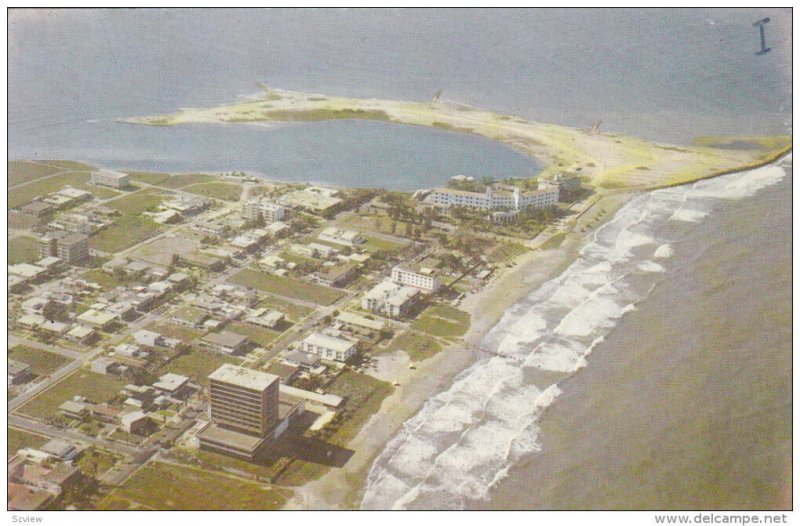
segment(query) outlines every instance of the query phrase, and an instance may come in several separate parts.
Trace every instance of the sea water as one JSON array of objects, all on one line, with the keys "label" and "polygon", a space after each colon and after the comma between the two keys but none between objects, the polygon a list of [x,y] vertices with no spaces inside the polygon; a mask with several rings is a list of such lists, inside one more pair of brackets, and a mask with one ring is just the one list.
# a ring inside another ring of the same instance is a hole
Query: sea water
[{"label": "sea water", "polygon": [[[788,162],[687,185],[645,193],[631,200],[600,228],[568,269],[510,309],[481,343],[487,356],[459,375],[449,389],[430,399],[390,442],[370,470],[362,503],[363,508],[398,509],[658,507],[703,504],[724,506],[773,505],[785,474],[790,421],[791,324],[790,319],[791,189]],[[682,480],[706,477],[731,485],[745,483],[740,470],[724,471],[740,457],[750,458],[756,452],[771,459],[776,472],[771,494],[758,477],[751,488],[730,494],[698,492],[704,484],[687,484],[683,498],[653,490]],[[615,471],[607,466],[635,465],[667,440],[678,442],[690,438],[679,449],[694,460],[689,466],[668,457],[637,472]],[[703,419],[724,411],[728,425],[715,430],[722,434],[736,428],[732,419],[744,415],[738,435],[742,441],[719,455],[708,442],[724,442],[724,437],[697,433],[698,428],[714,433]],[[580,380],[591,370],[596,352],[602,373],[608,372],[608,361],[634,363],[638,376],[591,374],[587,385]],[[654,407],[667,409],[663,426],[626,428],[626,415],[647,414]],[[586,418],[570,418],[569,409],[547,413],[558,433],[542,433],[543,413],[573,388],[569,406]],[[615,339],[618,325],[645,309],[652,323],[636,324],[626,338]],[[746,382],[749,366],[774,371],[775,383]],[[562,373],[565,380],[549,385],[537,381],[537,370]],[[697,475],[690,467],[711,468],[718,463],[721,470]],[[650,379],[660,389],[630,389]],[[716,407],[710,412],[702,395],[710,393]],[[726,372],[746,381],[736,384],[725,377]],[[649,493],[642,491],[641,479],[650,480]],[[577,464],[570,446],[581,450]],[[571,493],[563,490],[577,486],[584,491]],[[708,367],[698,369],[698,355]],[[622,446],[635,441],[639,449]],[[539,463],[551,466],[538,473]],[[586,407],[599,409],[587,416]],[[670,436],[660,435],[666,425]]]}]

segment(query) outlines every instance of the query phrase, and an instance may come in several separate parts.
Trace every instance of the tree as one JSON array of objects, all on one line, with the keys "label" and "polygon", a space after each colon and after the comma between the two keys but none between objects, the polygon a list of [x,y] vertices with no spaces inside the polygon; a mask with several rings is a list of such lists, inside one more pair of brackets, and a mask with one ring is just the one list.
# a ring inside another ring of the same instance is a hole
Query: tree
[{"label": "tree", "polygon": [[379,215],[375,215],[374,220],[374,224],[375,230],[380,231],[381,226],[382,224],[382,220],[380,216]]},{"label": "tree", "polygon": [[411,225],[408,223],[404,223],[404,236],[406,237],[410,237],[411,235]]},{"label": "tree", "polygon": [[392,221],[390,229],[392,234],[395,234],[397,230],[397,223],[396,221]]}]

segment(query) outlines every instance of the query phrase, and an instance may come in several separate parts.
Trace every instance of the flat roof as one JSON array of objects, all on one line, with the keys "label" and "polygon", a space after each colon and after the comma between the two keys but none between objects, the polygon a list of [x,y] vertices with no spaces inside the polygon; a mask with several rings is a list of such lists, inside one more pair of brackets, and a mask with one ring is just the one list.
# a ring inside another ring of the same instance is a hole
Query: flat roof
[{"label": "flat roof", "polygon": [[208,376],[209,380],[217,381],[255,390],[262,391],[280,379],[276,375],[252,369],[241,367],[230,364],[224,364]]},{"label": "flat roof", "polygon": [[264,440],[264,438],[249,435],[228,429],[224,429],[213,423],[198,434],[200,439],[224,444],[238,450],[252,452],[256,451]]},{"label": "flat roof", "polygon": [[153,383],[153,387],[172,392],[184,385],[189,381],[188,377],[171,373],[167,373],[159,378],[159,380]]},{"label": "flat roof", "polygon": [[367,328],[373,330],[380,330],[384,328],[385,324],[383,321],[371,320],[362,316],[350,312],[344,311],[336,315],[336,319],[343,322]]},{"label": "flat roof", "polygon": [[304,341],[316,346],[332,349],[336,351],[345,352],[349,350],[355,346],[355,343],[350,341],[337,338],[319,333],[312,333],[303,340]]},{"label": "flat roof", "polygon": [[249,340],[247,337],[239,334],[227,331],[224,331],[220,333],[210,333],[201,338],[206,342],[225,347],[234,348]]}]

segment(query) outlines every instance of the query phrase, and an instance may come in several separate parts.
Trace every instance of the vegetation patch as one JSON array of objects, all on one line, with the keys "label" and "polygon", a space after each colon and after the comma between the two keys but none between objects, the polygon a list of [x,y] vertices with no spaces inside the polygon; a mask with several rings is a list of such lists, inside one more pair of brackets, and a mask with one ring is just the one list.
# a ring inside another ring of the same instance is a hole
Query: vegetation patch
[{"label": "vegetation patch", "polygon": [[399,335],[393,339],[387,350],[391,352],[401,350],[407,353],[413,362],[421,362],[439,353],[442,349],[442,345],[434,338],[428,335],[409,330]]},{"label": "vegetation patch", "polygon": [[194,193],[202,196],[229,201],[239,201],[242,191],[242,185],[220,182],[208,182],[204,183],[194,184],[184,187],[184,191]]},{"label": "vegetation patch", "polygon": [[412,323],[411,327],[416,330],[440,337],[459,337],[464,335],[470,327],[470,318],[469,314],[449,306],[440,305],[428,308],[419,318]]},{"label": "vegetation patch", "polygon": [[292,278],[277,276],[250,269],[245,269],[227,279],[232,283],[278,295],[312,302],[324,305],[329,305],[335,303],[344,295],[343,291],[309,283]]},{"label": "vegetation patch", "polygon": [[18,161],[8,161],[8,185],[9,187],[33,181],[64,170],[63,168],[57,166],[53,166],[34,161],[27,161],[22,160]]},{"label": "vegetation patch", "polygon": [[18,187],[15,187],[13,192],[9,192],[8,197],[8,208],[15,208],[25,204],[38,197],[42,197],[62,189],[65,185],[88,191],[98,198],[104,199],[119,195],[119,193],[109,188],[89,184],[90,172],[71,172],[52,176],[45,179],[40,179]]},{"label": "vegetation patch", "polygon": [[157,369],[154,374],[160,376],[169,372],[189,377],[195,382],[204,385],[207,380],[207,376],[217,369],[222,365],[226,363],[238,364],[241,360],[238,358],[215,353],[208,352],[197,349],[192,350],[179,355],[170,361],[164,364]]},{"label": "vegetation patch", "polygon": [[[260,117],[254,117],[254,120],[268,119],[282,121],[314,121],[344,119],[361,119],[387,121],[389,118],[388,114],[382,110],[370,110],[345,108],[339,109],[330,109],[320,108],[322,109],[299,110],[295,111],[289,110],[271,110],[263,112]],[[237,118],[229,120],[247,120],[249,119]]]},{"label": "vegetation patch", "polygon": [[247,338],[258,346],[263,347],[267,347],[280,333],[264,327],[257,326],[253,324],[241,322],[231,323],[227,328],[227,330],[247,337]]},{"label": "vegetation patch", "polygon": [[7,428],[7,454],[9,457],[13,455],[19,450],[28,447],[33,448],[37,448],[45,444],[50,439],[45,437],[28,433],[24,431],[13,428]]},{"label": "vegetation patch", "polygon": [[162,200],[162,196],[158,190],[150,189],[145,189],[113,200],[106,204],[108,207],[117,210],[124,216],[137,216],[147,211],[156,211]]},{"label": "vegetation patch", "polygon": [[336,378],[332,384],[327,388],[328,392],[346,398],[345,408],[341,414],[341,421],[339,425],[334,424],[331,429],[332,433],[326,440],[335,445],[346,446],[371,416],[377,413],[384,399],[394,392],[394,387],[389,383],[374,378],[368,375],[359,373],[352,370],[346,370]]},{"label": "vegetation patch", "polygon": [[31,365],[31,371],[35,374],[41,376],[50,374],[69,363],[70,359],[61,355],[36,348],[23,345],[19,345],[9,350],[7,358]]},{"label": "vegetation patch", "polygon": [[28,236],[20,236],[8,240],[8,264],[28,263],[32,263],[40,259],[38,239]]},{"label": "vegetation patch", "polygon": [[286,502],[286,496],[270,487],[225,476],[186,466],[179,466],[157,462],[151,462],[139,469],[122,487],[115,489],[101,505],[101,509],[128,509],[135,503],[154,510],[271,510],[278,509]]},{"label": "vegetation patch", "polygon": [[501,243],[492,249],[487,255],[488,261],[495,263],[506,262],[512,260],[516,257],[528,251],[526,247],[522,245],[514,243]]},{"label": "vegetation patch", "polygon": [[170,174],[164,173],[131,171],[133,172],[127,172],[132,181],[153,185],[161,185],[171,178]]},{"label": "vegetation patch", "polygon": [[168,180],[162,183],[161,186],[174,189],[182,188],[190,184],[195,184],[213,181],[217,178],[208,174],[190,173],[187,174],[177,174],[170,176]]},{"label": "vegetation patch", "polygon": [[159,225],[147,217],[141,216],[136,217],[128,217],[123,219],[119,222],[99,232],[89,239],[90,248],[110,253],[114,253],[130,247],[147,239],[160,230]]},{"label": "vegetation patch", "polygon": [[20,408],[19,412],[35,418],[47,418],[55,415],[59,405],[75,396],[83,396],[94,403],[102,403],[106,402],[119,392],[122,387],[129,382],[118,377],[100,374],[85,370],[78,370],[50,388],[44,391]]}]

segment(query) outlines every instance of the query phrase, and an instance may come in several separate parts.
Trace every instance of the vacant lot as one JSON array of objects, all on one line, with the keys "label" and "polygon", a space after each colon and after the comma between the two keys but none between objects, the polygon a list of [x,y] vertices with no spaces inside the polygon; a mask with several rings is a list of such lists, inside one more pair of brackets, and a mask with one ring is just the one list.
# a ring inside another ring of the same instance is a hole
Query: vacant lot
[{"label": "vacant lot", "polygon": [[12,428],[8,428],[7,437],[7,454],[9,457],[16,453],[17,451],[26,447],[36,448],[41,446],[46,443],[49,439],[45,437],[28,433],[24,431]]},{"label": "vacant lot", "polygon": [[323,305],[333,304],[343,296],[343,292],[338,290],[305,282],[291,278],[277,276],[250,269],[244,269],[227,280],[233,283],[275,294],[281,296],[314,302]]},{"label": "vacant lot", "polygon": [[171,264],[173,254],[180,256],[184,256],[198,249],[201,245],[197,240],[180,237],[170,237],[161,238],[148,243],[130,254],[131,258],[137,260],[155,264],[167,267]]},{"label": "vacant lot", "polygon": [[38,240],[34,238],[27,236],[19,236],[8,241],[8,264],[27,263],[31,263],[40,260]]},{"label": "vacant lot", "polygon": [[119,193],[109,188],[89,184],[90,172],[71,172],[42,179],[14,188],[14,191],[8,194],[8,208],[15,208],[31,201],[35,198],[47,195],[56,191],[60,190],[67,185],[91,192],[96,198],[109,198],[117,195]]},{"label": "vacant lot", "polygon": [[159,231],[159,225],[146,216],[137,216],[135,217],[129,217],[119,218],[115,224],[101,231],[90,238],[90,248],[109,253],[113,253],[121,251],[149,238]]},{"label": "vacant lot", "polygon": [[220,182],[205,182],[207,183],[194,184],[184,187],[183,190],[203,196],[213,198],[229,201],[239,201],[242,191],[242,185]]},{"label": "vacant lot", "polygon": [[239,364],[242,359],[195,349],[187,353],[179,356],[168,363],[161,366],[155,373],[158,377],[169,372],[189,377],[194,381],[203,385],[206,383],[208,375],[225,363]]},{"label": "vacant lot", "polygon": [[61,355],[35,348],[22,345],[19,345],[9,350],[8,355],[9,359],[11,359],[29,364],[33,373],[40,376],[50,374],[69,363],[70,359]]},{"label": "vacant lot", "polygon": [[292,321],[297,322],[301,320],[313,312],[313,309],[271,296],[264,296],[259,302],[257,306],[260,307],[265,307],[280,311]]},{"label": "vacant lot", "polygon": [[7,210],[8,226],[11,229],[27,229],[31,228],[39,223],[39,220],[35,217],[12,210]]},{"label": "vacant lot", "polygon": [[107,207],[115,209],[121,212],[123,216],[137,216],[146,211],[155,211],[161,202],[163,197],[158,190],[150,189],[144,189],[113,200],[107,203]]},{"label": "vacant lot", "polygon": [[428,308],[411,326],[413,329],[437,336],[444,337],[459,337],[466,333],[470,325],[470,318],[469,314],[449,306],[434,306]]},{"label": "vacant lot", "polygon": [[166,464],[159,462],[151,462],[140,469],[121,487],[113,491],[101,504],[101,509],[125,509],[141,507],[157,510],[271,510],[280,508],[286,499],[282,494],[267,486],[228,477],[193,468]]},{"label": "vacant lot", "polygon": [[394,338],[386,350],[393,351],[401,350],[407,353],[412,361],[417,362],[422,361],[433,356],[442,350],[441,344],[434,338],[425,334],[419,333],[412,331],[406,331]]},{"label": "vacant lot", "polygon": [[358,432],[371,416],[377,412],[385,398],[393,392],[394,388],[391,384],[351,370],[347,370],[337,377],[327,390],[331,393],[346,398],[343,421],[327,441],[336,445],[345,446]]},{"label": "vacant lot", "polygon": [[45,418],[55,415],[60,404],[76,396],[83,396],[92,402],[99,403],[107,402],[128,382],[118,377],[94,373],[86,370],[78,370],[57,384],[37,396],[20,408],[18,412],[37,418]]},{"label": "vacant lot", "polygon": [[112,289],[119,286],[123,283],[114,277],[114,276],[100,269],[92,269],[80,275],[81,279],[96,283],[107,289]]},{"label": "vacant lot", "polygon": [[217,178],[213,176],[205,174],[176,174],[169,177],[169,179],[159,185],[169,188],[177,189],[178,188],[182,188],[190,184],[204,183],[205,182],[213,181]]},{"label": "vacant lot", "polygon": [[94,478],[100,477],[104,474],[119,461],[121,457],[110,452],[95,447],[91,447],[83,452],[77,462],[77,466],[84,475]]},{"label": "vacant lot", "polygon": [[249,340],[261,347],[267,347],[280,333],[267,328],[258,326],[249,323],[239,322],[230,324],[227,328],[227,330],[248,337]]}]

